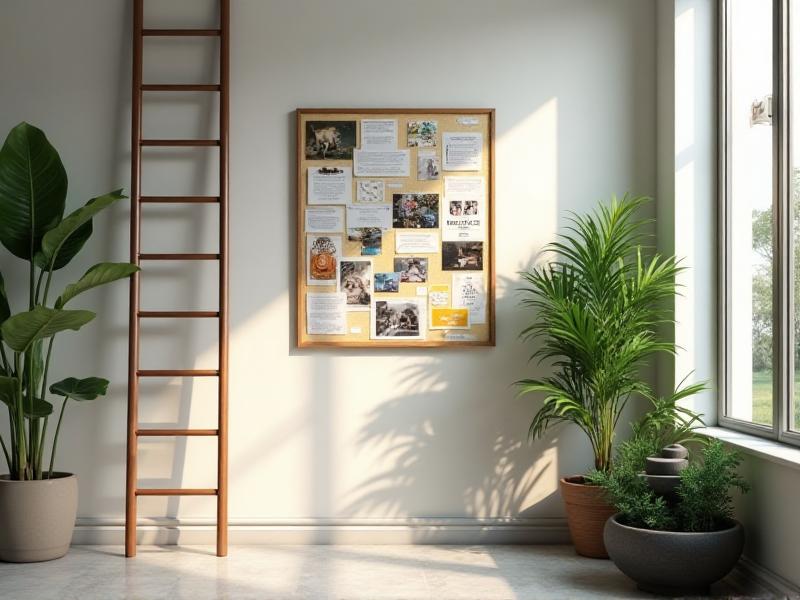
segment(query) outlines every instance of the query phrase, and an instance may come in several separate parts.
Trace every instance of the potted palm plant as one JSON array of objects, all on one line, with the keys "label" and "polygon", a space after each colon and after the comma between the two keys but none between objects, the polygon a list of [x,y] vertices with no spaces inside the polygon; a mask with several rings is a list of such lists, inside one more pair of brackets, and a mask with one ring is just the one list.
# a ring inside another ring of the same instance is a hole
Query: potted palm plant
[{"label": "potted palm plant", "polygon": [[[51,363],[56,335],[81,328],[96,316],[90,311],[67,308],[74,298],[91,289],[129,276],[139,268],[132,264],[103,262],[93,266],[77,281],[66,286],[59,295],[54,294],[55,275],[75,257],[93,233],[92,219],[103,210],[126,197],[119,190],[94,198],[65,217],[67,175],[59,156],[42,131],[26,123],[22,123],[10,131],[0,152],[0,243],[14,256],[26,262],[27,280],[24,285],[27,307],[13,314],[2,273],[0,277],[0,399],[8,411],[8,436],[0,432],[0,445],[10,473],[0,476],[0,560],[19,562],[47,560],[63,556],[68,549],[77,512],[77,480],[75,475],[54,470],[59,432],[68,402],[93,400],[106,393],[108,381],[99,377],[66,378],[49,385],[53,371]],[[55,428],[48,428],[54,409],[52,397],[60,398],[61,403]]]},{"label": "potted palm plant", "polygon": [[[637,215],[649,198],[625,196],[584,216],[571,214],[566,233],[545,248],[556,257],[521,274],[525,283],[523,305],[534,312],[534,322],[523,330],[520,336],[536,346],[531,358],[552,368],[551,375],[517,381],[521,394],[536,393],[544,400],[530,424],[529,435],[535,439],[556,423],[567,422],[578,426],[588,437],[594,456],[594,468],[601,472],[611,469],[616,428],[624,408],[636,395],[655,403],[675,401],[702,389],[702,385],[677,389],[671,398],[658,399],[642,376],[642,370],[657,352],[674,353],[674,344],[658,335],[659,327],[671,321],[668,302],[676,293],[675,276],[682,270],[675,258],[647,252],[645,241],[652,221]],[[564,477],[559,481],[571,536],[578,554],[592,557],[608,557],[603,542],[603,525],[616,510],[606,501],[602,489],[580,475]]]}]

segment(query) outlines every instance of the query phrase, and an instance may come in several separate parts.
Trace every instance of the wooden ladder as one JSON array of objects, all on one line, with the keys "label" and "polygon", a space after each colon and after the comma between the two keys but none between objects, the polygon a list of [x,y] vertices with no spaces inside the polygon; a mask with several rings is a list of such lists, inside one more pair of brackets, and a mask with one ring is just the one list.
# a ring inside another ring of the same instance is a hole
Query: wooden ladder
[{"label": "wooden ladder", "polygon": [[[229,54],[230,0],[220,0],[220,23],[218,29],[144,29],[143,24],[143,0],[134,0],[133,36],[131,216],[130,241],[130,261],[138,265],[143,261],[185,261],[210,260],[219,262],[219,294],[217,311],[140,311],[140,273],[132,275],[130,290],[126,507],[125,552],[127,557],[135,557],[137,540],[137,496],[217,496],[216,535],[216,556],[227,556],[228,440],[228,284],[229,273],[228,252]],[[139,488],[137,474],[138,439],[144,436],[217,436],[218,443],[217,487],[209,489],[191,489]],[[140,429],[138,420],[139,380],[144,377],[218,377],[218,429]],[[219,349],[218,370],[180,369],[142,370],[139,365],[140,320],[150,318],[218,318]],[[142,205],[151,203],[217,203],[219,207],[219,254],[144,253],[140,251],[141,233],[140,222]],[[141,196],[141,173],[142,147],[219,147],[219,196]],[[142,98],[144,92],[175,92],[219,92],[219,139],[142,139]],[[170,37],[219,37],[220,84],[144,84],[142,80],[144,38],[149,36]]]}]

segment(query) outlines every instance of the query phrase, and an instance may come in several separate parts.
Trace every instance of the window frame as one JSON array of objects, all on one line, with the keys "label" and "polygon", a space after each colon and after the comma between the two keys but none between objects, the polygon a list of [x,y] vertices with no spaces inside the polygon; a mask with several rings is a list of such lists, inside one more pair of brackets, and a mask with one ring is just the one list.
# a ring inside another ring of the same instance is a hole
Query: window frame
[{"label": "window frame", "polygon": [[772,132],[773,196],[772,200],[774,253],[773,274],[773,421],[771,426],[754,423],[731,417],[730,370],[731,355],[730,346],[731,270],[730,215],[730,140],[729,136],[730,100],[728,85],[730,80],[729,5],[734,0],[722,0],[719,4],[718,37],[718,122],[719,266],[719,349],[719,371],[718,424],[727,428],[800,446],[800,433],[790,430],[791,406],[794,397],[793,356],[794,352],[793,301],[791,294],[794,281],[793,253],[791,249],[793,220],[790,183],[792,159],[790,146],[789,81],[790,39],[788,0],[773,0],[773,113]]}]

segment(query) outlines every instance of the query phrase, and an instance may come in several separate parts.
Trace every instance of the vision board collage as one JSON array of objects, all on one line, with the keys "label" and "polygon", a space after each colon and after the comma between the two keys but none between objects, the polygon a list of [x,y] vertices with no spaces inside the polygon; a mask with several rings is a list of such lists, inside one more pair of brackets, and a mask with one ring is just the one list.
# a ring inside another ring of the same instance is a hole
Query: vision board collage
[{"label": "vision board collage", "polygon": [[301,232],[305,238],[302,283],[298,291],[304,295],[302,339],[370,344],[402,342],[488,342],[489,246],[489,132],[487,115],[399,114],[302,114],[299,126]]}]

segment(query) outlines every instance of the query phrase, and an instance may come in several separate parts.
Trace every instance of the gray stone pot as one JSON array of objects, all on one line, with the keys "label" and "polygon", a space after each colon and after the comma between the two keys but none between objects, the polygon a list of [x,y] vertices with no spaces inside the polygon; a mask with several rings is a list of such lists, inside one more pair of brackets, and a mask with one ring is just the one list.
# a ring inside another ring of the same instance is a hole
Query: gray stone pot
[{"label": "gray stone pot", "polygon": [[697,595],[706,595],[710,585],[727,575],[738,562],[744,546],[744,531],[740,523],[734,521],[730,528],[713,532],[677,532],[657,531],[635,528],[621,524],[616,514],[605,523],[604,540],[610,558],[623,573],[637,582],[639,589],[654,593],[672,596]]},{"label": "gray stone pot", "polygon": [[8,475],[0,476],[0,560],[8,562],[35,562],[55,559],[64,556],[69,548],[77,512],[78,488],[76,475],[67,473],[54,473],[51,480],[18,481],[10,480]]}]

